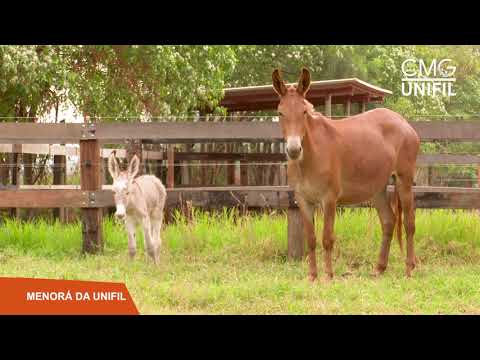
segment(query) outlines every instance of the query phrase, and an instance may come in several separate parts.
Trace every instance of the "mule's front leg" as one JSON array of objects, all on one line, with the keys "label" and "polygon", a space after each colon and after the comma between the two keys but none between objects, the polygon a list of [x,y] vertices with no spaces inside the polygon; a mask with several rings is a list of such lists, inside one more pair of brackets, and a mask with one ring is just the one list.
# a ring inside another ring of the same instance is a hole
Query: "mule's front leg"
[{"label": "mule's front leg", "polygon": [[324,222],[322,242],[324,251],[324,262],[325,272],[328,280],[333,278],[332,258],[332,254],[334,245],[335,238],[334,231],[334,227],[336,207],[336,201],[332,200],[323,201]]},{"label": "mule's front leg", "polygon": [[128,245],[129,257],[132,261],[135,257],[136,253],[136,229],[135,222],[133,218],[127,216],[126,221],[125,219],[125,224],[128,236]]},{"label": "mule's front leg", "polygon": [[308,248],[309,272],[309,279],[314,282],[317,277],[316,250],[316,240],[314,224],[314,211],[315,207],[314,204],[308,202],[297,194],[296,197],[302,216],[303,223],[304,229],[304,235],[307,240]]}]

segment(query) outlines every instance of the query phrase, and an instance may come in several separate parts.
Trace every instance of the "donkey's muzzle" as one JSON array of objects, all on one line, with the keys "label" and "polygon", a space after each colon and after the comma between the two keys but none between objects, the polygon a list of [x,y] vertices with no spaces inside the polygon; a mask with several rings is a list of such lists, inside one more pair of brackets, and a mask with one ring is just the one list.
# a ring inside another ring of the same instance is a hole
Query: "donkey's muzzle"
[{"label": "donkey's muzzle", "polygon": [[120,220],[124,220],[126,216],[125,213],[120,213],[116,212],[115,215],[116,218]]}]

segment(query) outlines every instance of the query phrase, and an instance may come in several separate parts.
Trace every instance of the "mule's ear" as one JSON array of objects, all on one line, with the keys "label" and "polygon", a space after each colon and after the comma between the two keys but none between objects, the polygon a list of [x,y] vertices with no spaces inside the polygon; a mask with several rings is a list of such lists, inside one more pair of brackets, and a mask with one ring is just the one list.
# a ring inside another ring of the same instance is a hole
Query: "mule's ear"
[{"label": "mule's ear", "polygon": [[117,160],[115,156],[115,152],[112,152],[108,160],[108,169],[111,176],[114,181],[118,176],[119,174],[119,165]]},{"label": "mule's ear", "polygon": [[278,69],[275,69],[272,74],[272,78],[274,90],[278,93],[279,96],[283,96],[286,94],[287,90],[284,82]]},{"label": "mule's ear", "polygon": [[304,67],[302,70],[300,77],[298,82],[297,91],[300,95],[305,96],[309,89],[311,80],[310,73],[308,69]]},{"label": "mule's ear", "polygon": [[132,158],[128,167],[128,177],[131,179],[135,178],[139,170],[139,165],[140,161],[137,155],[135,154]]}]

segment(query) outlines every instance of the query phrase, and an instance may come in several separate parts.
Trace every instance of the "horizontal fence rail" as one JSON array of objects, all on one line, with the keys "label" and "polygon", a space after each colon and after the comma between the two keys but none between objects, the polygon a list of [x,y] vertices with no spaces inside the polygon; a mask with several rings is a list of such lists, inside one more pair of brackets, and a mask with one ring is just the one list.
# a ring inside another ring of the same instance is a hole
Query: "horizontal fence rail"
[{"label": "horizontal fence rail", "polygon": [[[175,161],[235,161],[258,162],[262,161],[273,162],[286,162],[287,158],[285,153],[250,153],[228,152],[175,152]],[[80,156],[80,151],[79,147],[57,145],[35,144],[19,144],[15,145],[9,144],[0,144],[0,153],[18,153],[48,155],[75,156]],[[467,165],[480,164],[480,155],[466,154],[419,154],[417,158],[417,165],[422,166],[426,166],[440,164]],[[168,160],[168,155],[167,151],[156,151],[144,150],[142,154],[144,160]],[[101,150],[101,158],[108,158],[114,150],[117,158],[126,158],[126,149],[111,149],[105,148]]]},{"label": "horizontal fence rail", "polygon": [[[293,190],[288,186],[231,186],[227,187],[204,187],[167,189],[167,207],[180,208],[189,200],[194,207],[201,207],[207,209],[230,207],[285,209],[297,207]],[[111,190],[111,185],[103,185],[102,190],[92,191],[81,190],[79,186],[73,185],[54,186],[46,185],[22,185],[18,187],[8,186],[0,188],[0,208],[14,207],[23,208],[52,208],[56,207],[91,208],[110,207],[114,206],[113,192]],[[480,209],[480,188],[436,187],[414,186],[414,193],[417,208],[423,208]],[[394,186],[388,186],[388,192],[393,193]],[[348,207],[363,207],[367,204],[362,204]]]},{"label": "horizontal fence rail", "polygon": [[[175,152],[175,161],[227,161],[262,162],[279,163],[288,161],[285,153],[250,153],[228,152]],[[35,144],[0,144],[0,153],[16,153],[46,155],[55,155],[75,157],[81,156],[79,147],[55,145]],[[476,164],[480,165],[480,155],[464,154],[419,154],[417,158],[417,166],[448,165],[472,165]],[[142,154],[143,160],[168,160],[168,151],[157,151],[143,150]],[[117,158],[126,158],[126,149],[101,149],[101,158],[108,158],[114,150]],[[3,164],[3,166],[10,166],[15,164]],[[174,166],[186,166],[184,165],[174,164]],[[236,164],[229,164],[233,166]]]},{"label": "horizontal fence rail", "polygon": [[[146,143],[191,143],[283,141],[281,130],[277,122],[246,122],[200,122],[190,123],[182,122],[126,123],[54,124],[16,123],[0,123],[0,144],[56,144],[77,143],[81,140],[98,140],[102,143],[125,143],[132,139],[141,139]],[[412,121],[411,123],[423,141],[441,140],[462,141],[480,141],[480,121],[457,121],[453,122],[443,121]]]}]

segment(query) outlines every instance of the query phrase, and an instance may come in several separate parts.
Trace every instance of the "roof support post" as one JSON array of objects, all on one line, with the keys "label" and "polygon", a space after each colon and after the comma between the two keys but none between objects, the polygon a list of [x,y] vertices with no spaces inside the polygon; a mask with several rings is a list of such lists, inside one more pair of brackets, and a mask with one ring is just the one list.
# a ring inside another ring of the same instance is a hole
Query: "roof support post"
[{"label": "roof support post", "polygon": [[325,98],[325,116],[330,117],[331,117],[331,98],[332,98],[331,94],[327,94]]}]

